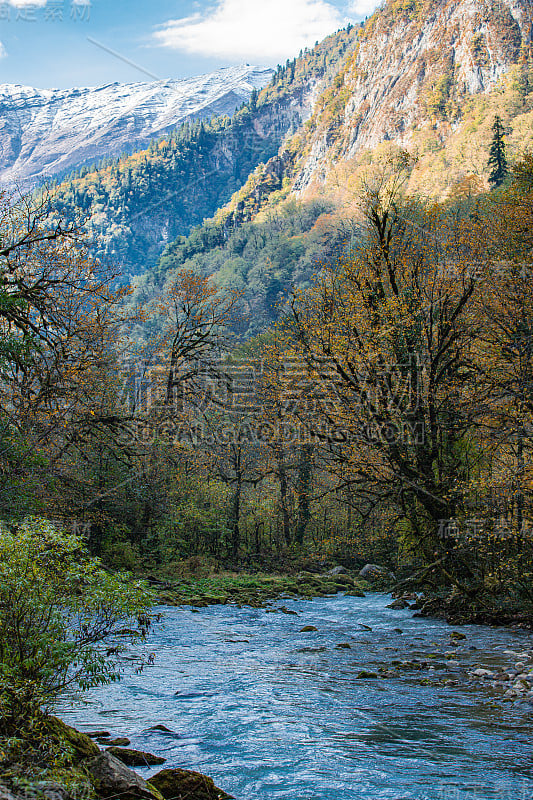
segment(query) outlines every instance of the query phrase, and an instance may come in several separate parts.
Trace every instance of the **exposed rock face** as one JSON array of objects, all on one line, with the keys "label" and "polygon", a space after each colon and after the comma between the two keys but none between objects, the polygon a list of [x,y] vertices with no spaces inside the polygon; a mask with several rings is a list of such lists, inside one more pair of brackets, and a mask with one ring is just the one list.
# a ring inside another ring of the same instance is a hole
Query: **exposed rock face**
[{"label": "exposed rock face", "polygon": [[422,125],[432,124],[446,136],[460,123],[462,108],[470,96],[493,89],[500,78],[520,60],[531,58],[531,42],[533,19],[533,0],[416,0],[401,3],[396,0],[388,0],[360,31],[357,47],[345,69],[338,74],[334,91],[326,92],[319,101],[303,151],[305,155],[293,186],[301,194],[313,184],[320,184],[340,160],[354,158],[361,150],[373,148],[386,140],[408,147],[414,132]]},{"label": "exposed rock face", "polygon": [[99,87],[64,90],[41,90],[19,85],[0,84],[0,183],[6,185],[16,182],[34,182],[72,170],[79,165],[93,163],[101,158],[141,149],[153,138],[171,130],[183,121],[206,118],[221,114],[231,114],[244,101],[248,100],[254,88],[260,89],[269,82],[273,73],[271,69],[246,65],[222,69],[213,73],[194,78],[122,85],[117,83]]},{"label": "exposed rock face", "polygon": [[231,796],[222,790],[216,787],[212,779],[200,773],[178,769],[166,769],[158,773],[150,779],[151,784],[160,792],[166,800],[233,800]]}]

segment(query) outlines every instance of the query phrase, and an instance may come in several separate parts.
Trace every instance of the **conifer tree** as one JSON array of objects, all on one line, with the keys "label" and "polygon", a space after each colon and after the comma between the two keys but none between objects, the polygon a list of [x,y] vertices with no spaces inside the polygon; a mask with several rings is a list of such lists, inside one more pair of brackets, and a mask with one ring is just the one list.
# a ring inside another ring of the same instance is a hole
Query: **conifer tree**
[{"label": "conifer tree", "polygon": [[508,168],[505,150],[504,134],[504,130],[501,118],[496,116],[492,129],[493,133],[493,137],[489,153],[488,166],[490,170],[489,179],[489,183],[491,187],[496,188],[500,186],[508,175]]}]

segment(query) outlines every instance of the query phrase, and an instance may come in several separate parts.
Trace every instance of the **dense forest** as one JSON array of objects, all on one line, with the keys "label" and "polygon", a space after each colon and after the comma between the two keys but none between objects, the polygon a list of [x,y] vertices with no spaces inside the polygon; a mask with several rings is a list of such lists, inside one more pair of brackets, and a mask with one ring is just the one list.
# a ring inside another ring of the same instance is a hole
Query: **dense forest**
[{"label": "dense forest", "polygon": [[[360,219],[329,232],[325,206],[291,206],[282,217],[242,226],[218,245],[216,224],[181,240],[167,251],[164,278],[148,287],[116,290],[113,272],[103,273],[77,242],[75,229],[48,227],[47,206],[31,209],[26,199],[3,208],[2,391],[2,517],[7,520],[43,515],[84,531],[92,551],[114,566],[169,575],[182,559],[202,555],[221,565],[266,567],[332,561],[351,566],[376,558],[437,594],[454,588],[473,610],[531,602],[530,396],[531,338],[529,261],[533,176],[531,157],[524,157],[505,181],[494,171],[492,192],[427,205],[404,194],[405,161],[392,159],[371,173],[360,199]],[[279,296],[263,294],[262,269],[271,269],[270,286],[279,281],[283,302],[269,313]],[[201,237],[211,232],[216,246],[208,249]],[[300,287],[290,292],[290,280],[300,272]]]},{"label": "dense forest", "polygon": [[339,216],[330,202],[318,199],[310,202],[286,201],[267,214],[228,228],[224,220],[211,220],[194,229],[188,237],[180,237],[165,250],[157,265],[136,280],[131,303],[144,303],[173,284],[181,272],[190,271],[211,278],[221,291],[239,293],[240,318],[234,320],[234,327],[241,339],[262,333],[278,318],[295,287],[309,288],[316,272],[318,264],[326,262],[335,252],[340,252],[357,233],[357,227],[352,221]]}]

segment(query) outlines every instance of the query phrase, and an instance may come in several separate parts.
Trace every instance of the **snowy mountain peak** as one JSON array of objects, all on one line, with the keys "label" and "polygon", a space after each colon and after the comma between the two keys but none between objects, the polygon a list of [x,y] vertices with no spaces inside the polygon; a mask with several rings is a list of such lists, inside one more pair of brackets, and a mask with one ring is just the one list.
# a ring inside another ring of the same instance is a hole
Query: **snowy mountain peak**
[{"label": "snowy mountain peak", "polygon": [[248,100],[254,88],[259,90],[271,80],[273,69],[246,65],[226,68],[201,76],[177,80],[168,79],[159,81],[127,84],[111,83],[103,86],[67,89],[40,89],[14,84],[0,84],[0,184],[34,184],[86,164],[94,163],[104,156],[112,156],[142,148],[153,138],[164,134],[186,120],[209,118],[214,115],[231,114],[244,101]]}]

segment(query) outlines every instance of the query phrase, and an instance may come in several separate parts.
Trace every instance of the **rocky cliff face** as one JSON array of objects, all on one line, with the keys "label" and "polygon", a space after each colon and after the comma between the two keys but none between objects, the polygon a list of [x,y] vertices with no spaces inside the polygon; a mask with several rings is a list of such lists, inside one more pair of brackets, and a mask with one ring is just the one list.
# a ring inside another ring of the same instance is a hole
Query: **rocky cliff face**
[{"label": "rocky cliff face", "polygon": [[302,158],[295,178],[294,189],[299,193],[327,181],[327,177],[339,162],[356,158],[365,150],[372,150],[384,142],[392,142],[402,146],[419,148],[422,130],[430,131],[434,147],[444,144],[460,128],[468,114],[470,99],[481,94],[489,94],[513,67],[526,75],[531,66],[532,50],[533,0],[388,0],[360,30],[354,53],[329,90],[320,98],[300,152]]},{"label": "rocky cliff face", "polygon": [[186,120],[210,118],[214,115],[229,114],[249,98],[254,88],[260,90],[270,81],[273,73],[271,69],[245,65],[218,70],[214,73],[188,79],[124,85],[114,84],[98,87],[67,90],[39,90],[28,87],[8,84],[0,85],[0,185],[35,183],[100,159],[140,149],[156,137],[164,134]]},{"label": "rocky cliff face", "polygon": [[[206,273],[213,272],[220,285],[243,287],[249,308],[254,309],[254,332],[272,322],[270,296],[280,303],[294,285],[306,285],[315,270],[354,234],[353,220],[358,216],[362,184],[381,170],[401,165],[407,193],[433,198],[460,197],[488,189],[488,158],[495,115],[503,120],[508,158],[511,164],[528,148],[533,151],[533,0],[387,0],[365,24],[345,30],[346,47],[326,82],[307,83],[308,108],[313,112],[292,136],[285,136],[278,151],[257,165],[242,187],[216,215],[185,240],[168,247],[154,275],[161,285],[167,270],[200,264]],[[260,271],[262,249],[254,241],[268,242],[263,229],[274,221],[286,234],[279,248],[262,247],[268,255]],[[317,208],[319,216],[311,220],[312,228],[298,229],[290,222]],[[305,255],[295,260],[290,253],[295,239]],[[249,241],[253,260],[244,262]],[[324,45],[331,49],[335,39]]]}]

